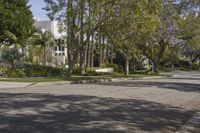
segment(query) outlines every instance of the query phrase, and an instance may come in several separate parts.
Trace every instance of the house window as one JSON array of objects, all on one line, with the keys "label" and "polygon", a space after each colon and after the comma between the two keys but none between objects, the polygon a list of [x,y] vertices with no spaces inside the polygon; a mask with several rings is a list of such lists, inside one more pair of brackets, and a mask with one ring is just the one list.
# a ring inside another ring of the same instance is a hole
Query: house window
[{"label": "house window", "polygon": [[65,56],[65,53],[62,53],[63,56]]},{"label": "house window", "polygon": [[55,53],[55,57],[56,56],[59,54]]},{"label": "house window", "polygon": [[57,51],[57,46],[56,47],[55,45],[54,50]]},{"label": "house window", "polygon": [[61,51],[61,46],[59,46],[59,51]]},{"label": "house window", "polygon": [[62,47],[62,51],[65,51],[65,47],[63,45]]},{"label": "house window", "polygon": [[61,56],[61,53],[59,53],[59,56]]}]

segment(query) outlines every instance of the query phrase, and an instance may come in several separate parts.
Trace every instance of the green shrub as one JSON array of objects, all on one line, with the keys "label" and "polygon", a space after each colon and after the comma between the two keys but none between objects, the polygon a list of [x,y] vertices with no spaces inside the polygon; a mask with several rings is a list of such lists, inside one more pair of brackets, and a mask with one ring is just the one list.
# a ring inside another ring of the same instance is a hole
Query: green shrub
[{"label": "green shrub", "polygon": [[175,67],[179,67],[189,69],[190,67],[190,65],[188,61],[183,60],[179,60],[179,66],[177,65],[175,65]]},{"label": "green shrub", "polygon": [[87,72],[86,70],[86,75],[95,75],[96,73],[96,69],[94,68],[88,68]]},{"label": "green shrub", "polygon": [[23,69],[18,68],[14,68],[8,67],[9,68],[5,68],[4,71],[4,75],[1,76],[8,77],[25,77],[25,74]]},{"label": "green shrub", "polygon": [[101,68],[107,68],[108,67],[106,63],[102,63],[104,64],[101,64]]},{"label": "green shrub", "polygon": [[0,76],[3,77],[7,77],[7,67],[1,67],[0,70]]},{"label": "green shrub", "polygon": [[89,68],[86,72],[85,76],[100,76],[101,74],[102,73],[97,73],[95,68]]},{"label": "green shrub", "polygon": [[110,67],[114,68],[114,71],[117,72],[123,72],[123,68],[122,67],[117,65],[117,64],[107,62],[105,63],[106,67]]},{"label": "green shrub", "polygon": [[48,66],[32,65],[25,65],[24,67],[18,68],[4,67],[6,68],[0,68],[0,76],[7,77],[44,77],[59,76],[66,75],[66,70],[61,68],[56,68]]},{"label": "green shrub", "polygon": [[193,70],[199,70],[199,64],[198,63],[194,63],[192,67]]},{"label": "green shrub", "polygon": [[44,77],[57,76],[66,75],[66,70],[62,68],[57,68],[48,66],[34,65],[31,65],[24,67],[24,71],[27,77]]},{"label": "green shrub", "polygon": [[144,70],[131,71],[130,70],[130,74],[147,74],[152,71],[148,69],[144,69]]},{"label": "green shrub", "polygon": [[73,75],[79,75],[80,73],[80,68],[79,67],[75,67],[72,72]]}]

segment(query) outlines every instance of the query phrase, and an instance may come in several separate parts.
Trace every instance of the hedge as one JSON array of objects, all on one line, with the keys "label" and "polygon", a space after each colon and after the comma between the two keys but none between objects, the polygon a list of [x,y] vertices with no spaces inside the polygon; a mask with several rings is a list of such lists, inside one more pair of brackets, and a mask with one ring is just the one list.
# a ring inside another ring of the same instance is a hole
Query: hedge
[{"label": "hedge", "polygon": [[0,76],[7,77],[46,77],[57,76],[61,76],[66,74],[66,70],[61,68],[57,68],[48,66],[34,65],[28,65],[18,68],[14,68],[8,67],[0,68]]}]

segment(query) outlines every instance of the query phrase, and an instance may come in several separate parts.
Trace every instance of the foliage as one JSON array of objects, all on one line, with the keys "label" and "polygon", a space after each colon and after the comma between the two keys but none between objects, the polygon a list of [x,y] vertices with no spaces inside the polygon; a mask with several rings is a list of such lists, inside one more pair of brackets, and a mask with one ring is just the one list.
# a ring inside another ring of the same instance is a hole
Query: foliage
[{"label": "foliage", "polygon": [[75,67],[74,69],[73,67],[72,75],[78,75],[79,73],[79,67]]},{"label": "foliage", "polygon": [[178,54],[180,50],[180,47],[176,46],[167,46],[163,56],[161,59],[160,66],[163,68],[173,68],[174,64],[179,64],[179,54]]},{"label": "foliage", "polygon": [[22,70],[24,69],[9,67],[1,67],[0,70],[0,76],[3,77],[24,77],[25,75],[24,71]]},{"label": "foliage", "polygon": [[[86,68],[95,67],[113,67],[118,72],[124,71],[127,75],[131,72],[144,69],[144,62],[151,66],[153,73],[158,73],[160,68],[165,66],[169,67],[173,65],[179,67],[188,68],[188,62],[190,66],[196,63],[200,58],[200,9],[200,3],[195,0],[174,0],[170,1],[164,0],[90,0],[43,0],[48,4],[45,8],[47,15],[50,19],[59,21],[59,31],[62,35],[62,39],[66,44],[68,51],[68,76],[86,73],[87,74],[96,75],[93,70]],[[59,69],[45,66],[51,60],[50,55],[52,54],[48,51],[54,42],[53,35],[47,31],[37,30],[33,26],[34,20],[28,4],[28,0],[0,0],[0,43],[4,48],[2,56],[4,60],[8,61],[14,67],[16,62],[22,60],[27,48],[30,56],[28,60],[33,61],[32,55],[42,57],[43,66],[34,66],[12,69],[8,75],[15,76],[19,75],[23,76],[56,76],[65,74],[63,69]],[[12,49],[6,48],[9,45],[15,46]],[[184,61],[178,61],[183,56],[185,57]],[[80,64],[76,66],[77,62]]]},{"label": "foliage", "polygon": [[48,66],[34,65],[27,65],[29,66],[25,66],[24,69],[25,75],[28,77],[44,77],[59,76],[64,75],[66,74],[65,70],[61,68],[57,68]]},{"label": "foliage", "polygon": [[6,76],[9,77],[25,77],[25,73],[24,73],[23,69],[17,68],[7,68],[6,72]]},{"label": "foliage", "polygon": [[123,70],[123,68],[116,64],[115,63],[105,62],[105,66],[108,67],[112,67],[113,68],[115,72],[117,72],[121,73]]},{"label": "foliage", "polygon": [[7,67],[0,67],[0,77],[6,77],[7,75],[6,76]]},{"label": "foliage", "polygon": [[16,1],[10,0],[0,0],[0,43],[7,43],[12,44],[13,36],[15,36],[15,41],[21,45],[23,47],[25,47],[25,42],[29,37],[33,35],[34,31],[34,27],[33,26],[34,22],[33,18],[32,13],[30,10],[30,6],[28,6],[28,0],[14,0]]},{"label": "foliage", "polygon": [[[67,33],[64,38],[68,39],[67,40],[68,58],[68,66],[69,64],[68,72],[68,76],[72,75],[72,71],[75,66],[78,56],[78,52],[80,55],[80,69],[81,73],[84,73],[85,59],[84,60],[85,55],[84,51],[86,47],[86,45],[89,41],[90,37],[102,24],[102,20],[97,20],[99,19],[98,14],[99,16],[101,6],[106,3],[104,2],[106,1],[99,2],[92,0],[81,0],[75,1],[71,0],[63,1],[49,0],[45,0],[45,2],[49,4],[48,5],[44,10],[48,11],[48,15],[51,20],[55,19],[59,20],[60,26],[60,31],[68,32]],[[86,38],[84,39],[84,34],[87,34]],[[104,18],[103,21],[105,20]]]},{"label": "foliage", "polygon": [[[33,46],[35,50],[36,50],[37,50],[37,46],[40,47],[41,50],[38,52],[40,52],[40,56],[42,56],[43,64],[44,65],[46,65],[47,59],[47,54],[46,54],[49,47],[53,46],[54,44],[54,39],[53,35],[49,32],[47,31],[43,31],[39,29],[38,29],[34,36],[31,37],[28,41],[29,45]],[[36,52],[38,51],[34,51]]]},{"label": "foliage", "polygon": [[4,47],[2,51],[1,58],[6,61],[10,63],[12,67],[15,67],[16,62],[19,62],[22,58],[24,56],[20,50],[19,48],[15,47]]},{"label": "foliage", "polygon": [[184,44],[182,48],[182,54],[186,56],[191,62],[195,62],[199,57],[200,59],[200,27],[199,25],[200,21],[200,17],[195,16],[195,15],[190,14],[187,16],[185,16],[185,18],[180,24],[182,29],[183,35],[183,40]]},{"label": "foliage", "polygon": [[0,68],[0,76],[7,77],[52,77],[52,76],[54,77],[59,76],[66,75],[66,73],[64,69],[51,67],[49,66],[32,65],[26,65],[23,67],[12,68],[10,67],[4,67]]}]

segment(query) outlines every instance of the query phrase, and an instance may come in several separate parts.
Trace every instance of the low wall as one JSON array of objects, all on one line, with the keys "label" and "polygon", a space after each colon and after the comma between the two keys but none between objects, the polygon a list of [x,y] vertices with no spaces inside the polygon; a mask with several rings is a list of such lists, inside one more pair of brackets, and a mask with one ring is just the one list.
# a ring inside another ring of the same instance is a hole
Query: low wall
[{"label": "low wall", "polygon": [[97,68],[95,72],[102,73],[110,73],[114,72],[114,68],[99,68],[98,70]]}]

